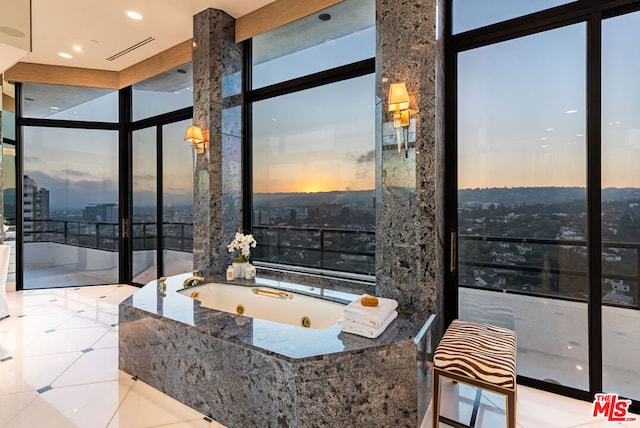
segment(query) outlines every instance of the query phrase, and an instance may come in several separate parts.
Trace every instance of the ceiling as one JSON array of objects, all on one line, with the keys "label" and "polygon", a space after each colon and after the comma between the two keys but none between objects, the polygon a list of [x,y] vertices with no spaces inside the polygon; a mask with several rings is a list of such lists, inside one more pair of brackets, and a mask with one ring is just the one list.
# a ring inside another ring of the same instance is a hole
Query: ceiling
[{"label": "ceiling", "polygon": [[[193,37],[192,30],[192,16],[207,8],[221,9],[236,19],[275,0],[105,0],[99,1],[77,0],[32,0],[32,52],[23,58],[23,62],[115,71],[119,71],[170,48]],[[106,59],[145,41],[150,41],[110,61]],[[134,20],[125,15],[130,9],[142,15],[142,20]],[[62,58],[58,53],[67,53],[74,58]],[[76,46],[80,48],[80,52],[73,50]]]}]

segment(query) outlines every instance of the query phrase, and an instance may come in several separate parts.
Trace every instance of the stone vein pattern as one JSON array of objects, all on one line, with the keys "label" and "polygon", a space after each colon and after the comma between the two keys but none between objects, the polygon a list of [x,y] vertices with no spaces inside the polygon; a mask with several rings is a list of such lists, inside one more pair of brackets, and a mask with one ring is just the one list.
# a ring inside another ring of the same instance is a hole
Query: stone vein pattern
[{"label": "stone vein pattern", "polygon": [[[439,161],[441,147],[436,145],[436,67],[441,61],[436,44],[436,0],[376,0],[377,49],[376,56],[376,94],[380,104],[376,143],[377,193],[376,222],[376,295],[398,300],[400,310],[415,314],[418,319],[425,320],[430,313],[436,313],[438,325],[443,318],[441,275],[437,275],[443,260],[442,236],[437,227],[436,216],[440,199],[436,192],[436,183],[443,180],[444,167]],[[408,155],[398,154],[395,148],[396,135],[392,122],[392,115],[387,111],[389,84],[405,81],[411,100],[412,119],[416,122],[416,137],[415,148],[409,148]]]},{"label": "stone vein pattern", "polygon": [[[167,293],[161,294],[154,280],[119,306],[119,367],[154,387],[230,428],[251,426],[270,427],[371,426],[416,427],[417,423],[416,347],[411,339],[417,330],[415,324],[405,318],[398,319],[376,340],[343,333],[336,329],[313,330],[273,323],[268,324],[269,328],[258,328],[257,320],[200,307],[198,302],[175,292],[181,285],[181,281],[167,281]],[[306,347],[308,335],[312,335],[314,346]]]},{"label": "stone vein pattern", "polygon": [[235,43],[235,19],[222,11],[208,8],[194,17],[193,79],[194,83],[194,124],[210,131],[210,152],[198,156],[194,173],[194,267],[206,275],[218,274],[224,271],[231,260],[226,246],[242,223],[242,94],[243,46]]}]

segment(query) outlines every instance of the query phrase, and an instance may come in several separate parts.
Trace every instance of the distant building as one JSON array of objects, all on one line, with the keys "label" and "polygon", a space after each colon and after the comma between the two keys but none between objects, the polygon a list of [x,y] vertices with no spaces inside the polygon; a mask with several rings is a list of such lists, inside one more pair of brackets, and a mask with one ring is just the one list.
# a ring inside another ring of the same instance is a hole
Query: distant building
[{"label": "distant building", "polygon": [[49,219],[50,196],[49,191],[45,188],[39,188],[37,182],[32,178],[24,174],[23,197],[23,203],[24,207],[23,212],[24,236],[25,241],[34,239],[33,232],[44,229],[39,222],[40,221]]},{"label": "distant building", "polygon": [[342,204],[332,203],[323,203],[317,207],[309,208],[309,213],[319,217],[334,217],[340,215],[342,210],[343,206]]},{"label": "distant building", "polygon": [[83,210],[83,220],[97,222],[117,224],[119,221],[119,208],[118,204],[112,203],[104,203],[102,204],[90,204],[86,206]]}]

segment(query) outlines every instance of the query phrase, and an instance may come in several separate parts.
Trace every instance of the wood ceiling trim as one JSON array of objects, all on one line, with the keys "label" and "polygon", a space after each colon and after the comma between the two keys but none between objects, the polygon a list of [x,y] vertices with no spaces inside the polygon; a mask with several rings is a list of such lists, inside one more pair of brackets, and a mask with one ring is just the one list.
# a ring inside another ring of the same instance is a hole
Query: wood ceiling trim
[{"label": "wood ceiling trim", "polygon": [[4,73],[5,79],[10,82],[38,83],[89,87],[109,89],[118,89],[118,72],[112,71],[90,69],[19,62]]},{"label": "wood ceiling trim", "polygon": [[64,85],[70,86],[87,87],[118,90],[141,81],[190,62],[192,59],[193,41],[191,39],[120,71],[111,71],[38,64],[22,62],[18,63],[4,73],[5,80],[13,83],[17,82]]},{"label": "wood ceiling trim", "polygon": [[236,32],[235,41],[238,43],[253,37],[264,32],[268,31],[317,12],[338,3],[344,0],[277,0],[237,19],[236,24]]}]

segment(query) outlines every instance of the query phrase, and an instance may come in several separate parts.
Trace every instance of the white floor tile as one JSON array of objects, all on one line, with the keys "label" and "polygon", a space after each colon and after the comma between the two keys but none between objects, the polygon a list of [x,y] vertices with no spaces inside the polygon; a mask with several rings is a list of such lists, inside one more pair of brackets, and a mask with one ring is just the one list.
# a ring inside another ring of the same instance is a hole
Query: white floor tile
[{"label": "white floor tile", "polygon": [[43,332],[49,329],[57,327],[61,323],[69,319],[73,316],[73,312],[64,312],[53,315],[53,314],[19,316],[13,314],[8,318],[0,322],[0,334],[8,331],[21,332]]},{"label": "white floor tile", "polygon": [[545,427],[554,428],[564,428],[594,422],[591,416],[592,403],[570,399],[566,397],[520,386],[518,389],[517,420],[518,424],[525,428]]},{"label": "white floor tile", "polygon": [[21,332],[21,329],[14,327],[13,329],[6,331],[0,331],[0,359],[11,356],[14,357],[21,354],[25,348],[40,338],[45,335],[44,331],[30,332]]},{"label": "white floor tile", "polygon": [[55,388],[67,386],[118,380],[119,376],[118,365],[118,355],[117,348],[108,348],[104,349],[99,349],[84,353],[63,373],[50,385]]},{"label": "white floor tile", "polygon": [[69,352],[87,349],[91,347],[108,332],[109,327],[91,327],[87,328],[81,328],[69,330],[57,330],[47,333],[23,349],[23,355],[27,356],[49,354],[53,352]]},{"label": "white floor tile", "polygon": [[0,395],[0,427],[6,426],[9,421],[19,413],[33,400],[38,396],[38,392],[31,391],[29,392],[23,392],[14,394]]},{"label": "white floor tile", "polygon": [[118,348],[118,331],[117,326],[109,330],[104,336],[93,345],[93,349],[112,348]]},{"label": "white floor tile", "polygon": [[[65,321],[56,326],[56,330],[61,330],[82,328],[91,327],[110,327],[110,325],[100,321],[95,320],[94,313],[85,311],[81,313],[77,313]],[[111,321],[114,319],[110,317],[108,320]]]},{"label": "white floor tile", "polygon": [[45,427],[49,428],[90,427],[106,427],[122,400],[128,393],[131,386],[131,381],[121,381],[114,381],[58,388],[54,388],[41,394],[28,405],[25,410],[11,420],[6,428],[22,428]]},{"label": "white floor tile", "polygon": [[75,352],[25,357],[17,357],[7,361],[0,363],[0,394],[9,394],[30,391],[35,391],[44,387],[48,386],[71,366],[83,354],[77,351]]},{"label": "white floor tile", "polygon": [[136,381],[109,425],[108,428],[138,428],[180,423],[186,421],[195,421],[203,418],[204,416],[198,412],[180,403],[168,396],[140,381]]},{"label": "white floor tile", "polygon": [[[7,355],[14,358],[0,363],[0,426],[13,428],[100,427],[120,428],[153,427],[173,428],[204,427],[225,428],[217,422],[206,422],[201,414],[139,381],[135,381],[126,373],[118,370],[117,352],[118,340],[118,303],[139,289],[129,286],[121,287],[112,285],[61,289],[31,290],[24,292],[9,292],[8,297],[12,317],[0,322],[0,359]],[[617,424],[591,418],[591,404],[525,387],[518,387],[517,424],[519,428],[631,428],[640,427],[640,422]],[[504,406],[497,396],[484,396],[477,428],[498,428],[504,425]],[[443,401],[443,411],[464,416],[470,413],[473,392],[462,391],[468,402],[459,405],[453,398]],[[431,427],[431,409],[420,427],[425,428]],[[38,394],[37,390],[47,386],[53,388]],[[455,392],[451,387],[444,394]],[[89,352],[80,352],[91,347]]]}]

